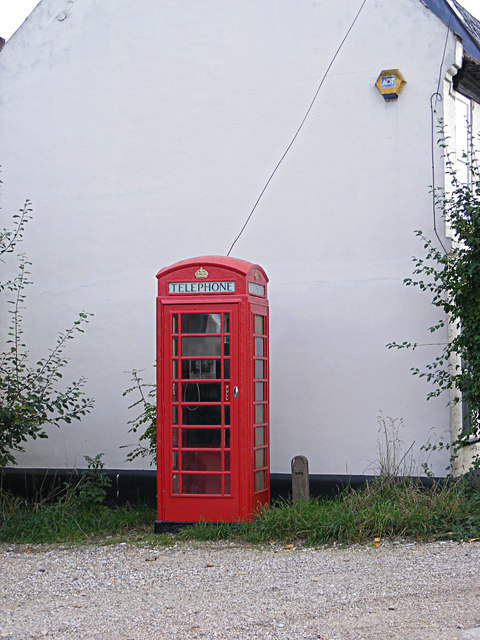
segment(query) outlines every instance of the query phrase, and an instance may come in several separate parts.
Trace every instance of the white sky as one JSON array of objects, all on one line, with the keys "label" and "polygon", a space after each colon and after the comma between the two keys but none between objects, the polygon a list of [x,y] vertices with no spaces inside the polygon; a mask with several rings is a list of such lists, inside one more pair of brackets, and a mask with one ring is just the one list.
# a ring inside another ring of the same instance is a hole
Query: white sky
[{"label": "white sky", "polygon": [[[0,0],[0,36],[7,40],[21,24],[38,3],[40,0]],[[480,20],[480,0],[460,0],[460,2],[471,14]]]},{"label": "white sky", "polygon": [[0,0],[0,36],[7,40],[18,28],[39,2],[39,0]]},{"label": "white sky", "polygon": [[459,4],[460,4],[476,18],[480,20],[480,0],[459,0]]}]

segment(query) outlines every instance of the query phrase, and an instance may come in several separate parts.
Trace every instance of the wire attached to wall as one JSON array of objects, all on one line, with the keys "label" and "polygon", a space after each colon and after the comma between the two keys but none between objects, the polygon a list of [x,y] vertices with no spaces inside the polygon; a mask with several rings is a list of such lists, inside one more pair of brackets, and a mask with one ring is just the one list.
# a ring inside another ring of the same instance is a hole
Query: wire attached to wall
[{"label": "wire attached to wall", "polygon": [[[435,235],[445,254],[447,254],[447,251],[437,230],[436,216],[437,218],[436,209],[436,195],[435,172],[435,142],[434,138],[435,128],[434,118],[436,103],[438,100],[443,101],[442,95],[437,92],[430,97],[431,123],[431,156],[432,178],[432,202],[433,224],[433,228]],[[433,103],[433,98],[435,98],[435,106]]]},{"label": "wire attached to wall", "polygon": [[336,51],[325,72],[319,84],[311,102],[302,120],[293,137],[266,182],[246,220],[243,226],[231,245],[226,255],[229,256],[234,246],[243,233],[258,205],[262,197],[269,185],[275,174],[293,145],[301,130],[314,104],[328,74],[335,60],[347,39],[362,11],[365,5],[367,0],[363,1],[356,15]]},{"label": "wire attached to wall", "polygon": [[[449,19],[444,45],[442,59],[440,65],[436,91],[430,98],[431,126],[431,156],[432,178],[432,197],[433,219],[433,229],[438,241],[446,255],[447,251],[437,231],[436,214],[436,196],[435,173],[435,125],[434,118],[436,111],[437,102],[443,100],[442,96],[440,93],[440,85],[448,40],[450,32],[450,26],[452,18],[452,14],[451,12]],[[432,102],[434,98],[436,102]]]}]

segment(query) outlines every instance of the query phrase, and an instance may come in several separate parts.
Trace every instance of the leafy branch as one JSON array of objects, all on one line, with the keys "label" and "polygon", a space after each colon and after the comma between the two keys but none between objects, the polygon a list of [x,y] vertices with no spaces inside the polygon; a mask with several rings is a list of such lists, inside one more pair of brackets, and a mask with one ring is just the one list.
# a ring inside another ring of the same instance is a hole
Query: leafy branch
[{"label": "leafy branch", "polygon": [[[14,278],[0,284],[0,291],[7,290],[10,295],[6,302],[9,306],[10,321],[7,333],[6,348],[0,355],[0,467],[15,463],[15,453],[24,451],[24,444],[28,439],[47,438],[47,433],[45,429],[48,425],[58,426],[80,419],[93,408],[93,399],[84,397],[83,388],[87,379],[82,377],[62,388],[60,384],[63,376],[62,370],[69,364],[64,354],[68,341],[74,338],[77,333],[82,333],[91,315],[82,311],[71,326],[59,334],[56,343],[47,356],[32,364],[23,335],[23,312],[26,307],[26,287],[31,284],[29,268],[31,264],[23,254],[19,254],[17,272]],[[18,213],[13,215],[12,227],[0,230],[0,257],[13,252],[23,237],[26,223],[31,219],[32,210],[28,199]]]},{"label": "leafy branch", "polygon": [[140,371],[131,370],[131,381],[132,385],[123,393],[123,396],[133,393],[137,393],[137,399],[127,408],[132,409],[137,407],[141,408],[138,416],[127,423],[131,426],[128,433],[136,433],[140,430],[144,430],[140,436],[138,445],[124,445],[120,448],[134,448],[127,455],[127,461],[132,461],[139,457],[150,457],[150,464],[154,464],[156,457],[156,439],[157,435],[156,418],[156,385],[152,383],[146,383],[139,375]]},{"label": "leafy branch", "polygon": [[[432,304],[443,312],[444,316],[429,328],[430,333],[434,333],[446,327],[450,329],[451,340],[444,344],[440,352],[423,370],[412,368],[412,373],[430,382],[434,388],[428,394],[428,398],[439,396],[444,391],[452,389],[456,391],[453,402],[463,402],[465,409],[460,438],[452,445],[454,449],[463,445],[468,437],[478,432],[480,413],[480,170],[475,151],[466,159],[470,176],[467,185],[459,180],[453,158],[446,150],[446,138],[442,128],[439,144],[445,150],[446,170],[451,186],[450,190],[438,189],[434,194],[436,205],[441,211],[453,238],[452,245],[447,254],[441,251],[419,230],[414,232],[423,242],[424,257],[414,257],[413,277],[404,279],[404,285],[416,287],[432,296]],[[416,343],[406,341],[401,343],[393,342],[387,345],[388,348],[415,348]]]}]

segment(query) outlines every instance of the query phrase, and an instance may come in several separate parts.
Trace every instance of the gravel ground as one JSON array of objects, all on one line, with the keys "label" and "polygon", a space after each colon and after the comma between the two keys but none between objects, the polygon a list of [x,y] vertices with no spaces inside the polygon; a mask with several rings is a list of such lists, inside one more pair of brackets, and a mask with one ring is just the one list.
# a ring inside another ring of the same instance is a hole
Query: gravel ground
[{"label": "gravel ground", "polygon": [[0,545],[0,637],[22,640],[31,638],[46,639],[170,640],[197,639],[358,640],[362,639],[461,640],[480,637],[480,543],[446,543],[425,544],[383,543],[376,547],[361,547],[309,549],[272,546],[257,548],[231,543],[178,543],[170,547],[139,546],[124,543],[107,546]]}]

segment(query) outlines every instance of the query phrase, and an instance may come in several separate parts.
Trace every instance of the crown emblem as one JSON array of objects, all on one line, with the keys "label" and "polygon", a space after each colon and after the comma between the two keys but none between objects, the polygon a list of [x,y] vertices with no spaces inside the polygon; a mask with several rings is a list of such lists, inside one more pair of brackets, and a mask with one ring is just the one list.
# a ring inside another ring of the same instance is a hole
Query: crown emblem
[{"label": "crown emblem", "polygon": [[208,272],[202,267],[200,267],[194,274],[197,279],[204,279],[208,277]]}]

